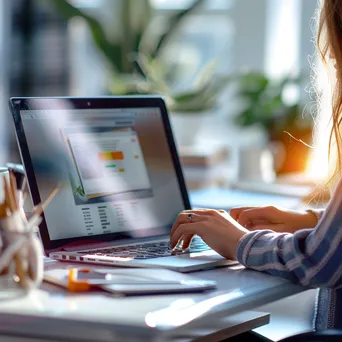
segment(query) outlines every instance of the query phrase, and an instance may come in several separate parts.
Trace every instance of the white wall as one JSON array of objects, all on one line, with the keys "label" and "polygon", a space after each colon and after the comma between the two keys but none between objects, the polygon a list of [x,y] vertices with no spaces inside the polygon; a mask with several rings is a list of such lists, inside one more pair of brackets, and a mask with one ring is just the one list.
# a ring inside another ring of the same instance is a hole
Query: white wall
[{"label": "white wall", "polygon": [[[70,73],[70,94],[76,96],[92,96],[103,95],[108,89],[106,82],[108,78],[108,72],[106,69],[106,60],[98,51],[93,42],[92,36],[88,27],[81,19],[77,19],[69,23],[70,45],[70,64],[71,68]],[[83,10],[88,12],[92,16],[96,18],[101,18],[101,22],[109,38],[114,41],[124,34],[119,30],[120,26],[120,20],[122,20],[119,15],[118,7],[122,1],[114,0],[103,0],[98,3],[100,7],[83,8]]]},{"label": "white wall", "polygon": [[235,2],[235,6],[232,8],[231,17],[235,27],[235,36],[233,44],[233,70],[245,67],[258,70],[263,69],[265,54],[265,45],[266,13],[267,0],[239,0]]},{"label": "white wall", "polygon": [[94,46],[90,31],[85,23],[80,18],[69,22],[69,47],[70,73],[69,79],[70,85],[70,95],[75,96],[92,96],[103,95],[104,86],[106,77],[104,64],[105,62],[103,57],[98,52],[95,46]]},{"label": "white wall", "polygon": [[297,73],[300,68],[299,58],[301,23],[301,6],[302,4],[300,0],[267,0],[267,12],[266,23],[265,40],[266,46],[264,63],[266,72],[273,77],[280,77],[292,72]]}]

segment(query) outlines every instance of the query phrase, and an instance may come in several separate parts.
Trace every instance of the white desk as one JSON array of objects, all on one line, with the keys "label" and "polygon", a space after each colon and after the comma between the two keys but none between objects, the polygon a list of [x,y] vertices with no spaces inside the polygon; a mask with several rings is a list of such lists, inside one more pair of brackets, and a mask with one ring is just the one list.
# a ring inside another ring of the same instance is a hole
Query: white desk
[{"label": "white desk", "polygon": [[[123,336],[128,336],[133,340],[164,340],[168,336],[180,336],[185,331],[195,330],[199,327],[215,325],[220,319],[253,309],[259,306],[300,292],[307,289],[282,279],[249,270],[239,269],[220,268],[211,270],[193,273],[202,278],[216,280],[218,285],[218,290],[201,294],[169,295],[124,297],[116,297],[103,293],[71,294],[48,284],[43,284],[41,289],[33,291],[28,295],[18,296],[17,291],[11,299],[10,294],[0,297],[0,332],[22,329],[23,333],[30,330],[35,330],[43,334],[63,333],[67,332],[67,336],[91,336],[95,333],[101,336],[101,341],[113,341],[115,335],[120,341]],[[70,264],[51,261],[46,264],[46,268],[53,268],[70,267]],[[191,315],[199,315],[197,319],[185,326],[181,326],[183,318],[191,317]],[[165,308],[170,308],[165,318],[162,311],[155,315],[152,313]],[[201,315],[203,307],[209,310],[205,315]],[[181,310],[171,311],[177,306],[184,306]],[[206,305],[193,303],[205,300]]]}]

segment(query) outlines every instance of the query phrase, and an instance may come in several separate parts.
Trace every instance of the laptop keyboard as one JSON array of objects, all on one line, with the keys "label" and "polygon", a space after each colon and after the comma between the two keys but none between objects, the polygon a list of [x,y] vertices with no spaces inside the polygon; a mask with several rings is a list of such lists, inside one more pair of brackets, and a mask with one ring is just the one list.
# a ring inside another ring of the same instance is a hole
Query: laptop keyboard
[{"label": "laptop keyboard", "polygon": [[[147,243],[132,245],[128,245],[120,247],[114,247],[110,248],[87,251],[76,252],[78,254],[85,254],[99,256],[105,256],[129,258],[140,259],[138,260],[171,256],[172,249],[169,246],[169,242],[165,241],[161,242]],[[196,253],[206,251],[211,249],[204,241],[199,238],[194,238],[189,248],[182,253]]]}]

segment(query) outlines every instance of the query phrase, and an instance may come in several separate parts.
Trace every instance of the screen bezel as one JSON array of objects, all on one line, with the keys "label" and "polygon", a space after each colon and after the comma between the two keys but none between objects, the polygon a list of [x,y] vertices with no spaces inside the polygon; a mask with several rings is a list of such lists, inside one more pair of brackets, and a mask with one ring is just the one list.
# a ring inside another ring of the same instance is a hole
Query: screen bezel
[{"label": "screen bezel", "polygon": [[[137,108],[152,107],[160,109],[162,119],[166,137],[179,185],[184,206],[184,209],[191,209],[189,198],[176,146],[174,139],[168,114],[165,103],[162,97],[156,96],[127,96],[121,97],[109,96],[107,97],[95,97],[91,98],[75,97],[64,97],[42,98],[33,97],[27,98],[16,97],[10,98],[9,103],[13,118],[19,150],[26,174],[30,193],[34,205],[38,205],[41,200],[30,154],[20,114],[20,110],[47,110],[63,108],[62,104],[67,100],[72,109],[106,109]],[[39,231],[46,255],[52,251],[61,250],[66,247],[69,246],[112,241],[118,241],[133,238],[129,233],[114,233],[71,238],[55,240],[51,240],[43,211],[42,216],[42,221],[39,227]],[[159,236],[153,236],[155,239]]]}]

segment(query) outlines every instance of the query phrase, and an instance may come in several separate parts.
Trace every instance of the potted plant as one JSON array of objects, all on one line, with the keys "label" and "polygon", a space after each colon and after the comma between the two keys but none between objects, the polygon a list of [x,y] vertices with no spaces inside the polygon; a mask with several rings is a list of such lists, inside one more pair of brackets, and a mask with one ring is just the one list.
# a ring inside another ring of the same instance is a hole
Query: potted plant
[{"label": "potted plant", "polygon": [[[171,114],[171,120],[175,133],[178,145],[185,146],[192,145],[205,117],[210,116],[217,110],[219,96],[231,79],[230,75],[215,74],[217,62],[214,60],[203,67],[198,73],[196,79],[180,92],[173,87],[173,80],[170,72],[170,68],[161,60],[150,57],[140,53],[137,57],[137,62],[144,77],[129,83],[125,83],[121,85],[121,89],[126,93],[135,94],[159,94],[163,96]],[[116,88],[113,92],[118,93],[119,89]],[[118,88],[118,82],[114,84]],[[181,81],[178,78],[177,82]]]},{"label": "potted plant", "polygon": [[[50,0],[56,9],[68,20],[76,18],[80,18],[84,20],[89,28],[95,45],[104,57],[112,74],[111,77],[116,77],[121,75],[132,74],[136,71],[140,72],[135,62],[134,58],[135,54],[142,52],[149,54],[154,58],[157,58],[169,40],[177,31],[184,20],[204,2],[204,0],[196,0],[186,9],[177,11],[166,20],[164,30],[159,34],[152,33],[151,27],[153,23],[152,19],[153,8],[149,0],[117,0],[115,8],[117,10],[113,14],[113,20],[117,24],[115,29],[112,27],[108,27],[95,17],[91,15],[86,11],[73,5],[70,1],[64,0]],[[107,32],[111,30],[116,32]]]},{"label": "potted plant", "polygon": [[278,156],[282,155],[282,162],[277,163],[277,173],[297,172],[301,172],[305,170],[307,163],[309,152],[308,144],[312,142],[312,131],[313,121],[311,116],[307,117],[303,116],[303,108],[299,102],[290,103],[286,101],[285,92],[289,86],[298,86],[302,78],[298,77],[287,76],[278,80],[272,79],[260,72],[244,72],[237,77],[237,94],[242,103],[242,108],[235,118],[235,122],[239,125],[245,127],[253,125],[258,125],[262,127],[267,135],[269,142],[274,143],[278,146]]},{"label": "potted plant", "polygon": [[[83,18],[89,27],[95,44],[105,58],[111,72],[107,86],[109,93],[117,95],[140,94],[160,94],[165,98],[169,111],[173,114],[171,118],[177,141],[179,145],[191,145],[206,113],[214,111],[217,101],[217,97],[228,80],[225,76],[214,76],[216,62],[211,62],[202,69],[193,83],[180,92],[174,89],[173,84],[181,81],[173,79],[177,65],[170,65],[159,56],[170,39],[178,30],[183,21],[205,1],[203,0],[195,0],[188,9],[181,10],[170,16],[166,22],[165,29],[159,35],[151,34],[152,7],[149,0],[139,0],[139,9],[135,8],[137,1],[133,0],[122,0],[118,9],[122,25],[121,31],[125,34],[117,41],[110,40],[106,31],[99,21],[82,10],[72,5],[68,0],[50,0],[61,13],[68,19],[78,17]],[[137,18],[137,10],[140,10]]]}]

